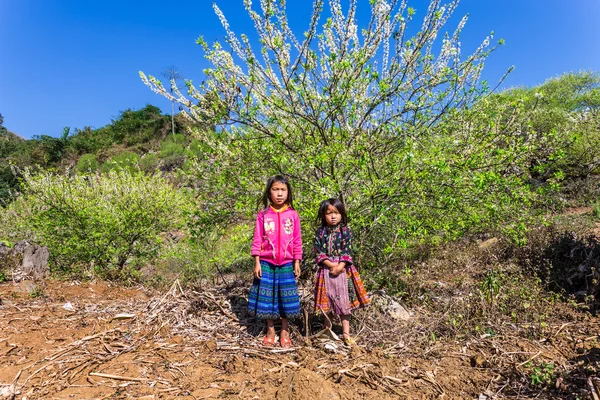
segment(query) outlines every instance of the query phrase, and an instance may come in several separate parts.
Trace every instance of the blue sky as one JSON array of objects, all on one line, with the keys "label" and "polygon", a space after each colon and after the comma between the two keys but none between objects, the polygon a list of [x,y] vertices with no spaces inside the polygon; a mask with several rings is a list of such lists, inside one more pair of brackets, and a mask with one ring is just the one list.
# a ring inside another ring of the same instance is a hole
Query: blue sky
[{"label": "blue sky", "polygon": [[[175,65],[183,76],[198,81],[203,80],[202,69],[207,67],[201,50],[195,41],[202,34],[208,42],[224,37],[224,31],[212,9],[212,0],[181,0],[177,1],[133,0],[0,0],[0,112],[4,117],[4,127],[26,138],[43,134],[58,136],[65,126],[80,128],[88,125],[97,128],[108,123],[127,108],[139,109],[150,102],[169,113],[170,103],[144,86],[137,75],[139,70],[158,76],[165,67]],[[495,39],[504,38],[507,43],[488,59],[483,77],[493,83],[513,64],[515,69],[503,86],[533,86],[565,72],[587,70],[600,72],[600,0],[462,0],[453,18],[446,28],[452,33],[459,18],[468,13],[469,19],[462,36],[463,54],[473,51],[491,30],[495,31]],[[234,32],[252,35],[253,27],[243,8],[243,0],[215,0],[228,18]],[[301,33],[306,29],[312,6],[312,0],[288,0],[291,27]],[[418,11],[413,25],[420,26],[419,18],[425,13],[429,0],[408,0],[409,4]],[[358,0],[358,9],[368,15],[368,0]]]}]

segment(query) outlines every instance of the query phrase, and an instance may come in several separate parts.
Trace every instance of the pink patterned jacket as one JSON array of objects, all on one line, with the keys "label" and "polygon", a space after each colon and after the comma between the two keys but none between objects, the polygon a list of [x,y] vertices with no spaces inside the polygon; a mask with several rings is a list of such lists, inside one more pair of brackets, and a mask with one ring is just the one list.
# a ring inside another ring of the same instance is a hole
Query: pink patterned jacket
[{"label": "pink patterned jacket", "polygon": [[251,256],[259,256],[260,261],[265,261],[275,265],[283,265],[293,261],[302,259],[302,242],[300,224],[298,213],[292,208],[288,206],[278,211],[269,206],[268,209],[259,211],[256,220],[254,235],[251,251]]}]

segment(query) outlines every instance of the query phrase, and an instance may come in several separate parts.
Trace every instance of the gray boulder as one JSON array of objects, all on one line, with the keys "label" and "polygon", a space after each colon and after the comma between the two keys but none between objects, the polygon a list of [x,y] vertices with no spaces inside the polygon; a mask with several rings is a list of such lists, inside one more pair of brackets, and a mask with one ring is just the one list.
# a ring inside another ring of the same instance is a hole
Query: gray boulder
[{"label": "gray boulder", "polygon": [[49,256],[49,251],[47,247],[29,243],[26,241],[17,242],[12,248],[0,243],[0,269],[12,274],[12,279],[16,282],[26,279],[41,280],[45,279],[49,274],[48,260]]}]

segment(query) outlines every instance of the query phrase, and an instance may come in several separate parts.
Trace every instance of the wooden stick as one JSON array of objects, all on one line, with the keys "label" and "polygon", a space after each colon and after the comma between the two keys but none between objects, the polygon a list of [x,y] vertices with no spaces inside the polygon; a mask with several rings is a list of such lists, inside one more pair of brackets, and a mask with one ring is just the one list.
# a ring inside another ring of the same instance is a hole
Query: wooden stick
[{"label": "wooden stick", "polygon": [[307,338],[310,336],[309,327],[309,319],[308,310],[304,309],[304,315],[305,329],[305,333],[304,337]]},{"label": "wooden stick", "polygon": [[600,400],[600,398],[593,383],[592,378],[593,377],[589,377],[587,381],[587,384],[590,391],[591,397],[592,395],[592,400]]},{"label": "wooden stick", "polygon": [[564,323],[557,331],[553,336],[555,337],[559,336],[558,335],[562,330],[564,328],[569,325],[574,324],[571,322],[566,322],[568,323]]},{"label": "wooden stick", "polygon": [[23,371],[23,369],[21,369],[17,374],[13,380],[12,383],[13,387],[15,385],[21,375]]},{"label": "wooden stick", "polygon": [[520,367],[526,364],[534,359],[541,354],[541,351],[540,351],[533,356],[524,362],[521,363],[516,366],[516,367]]},{"label": "wooden stick", "polygon": [[402,384],[404,382],[400,379],[392,376],[384,375],[383,378],[390,380],[396,383]]},{"label": "wooden stick", "polygon": [[141,378],[129,377],[114,375],[101,373],[91,372],[89,374],[90,376],[94,376],[112,379],[118,380],[131,381],[136,381],[140,382],[148,380],[145,378]]}]

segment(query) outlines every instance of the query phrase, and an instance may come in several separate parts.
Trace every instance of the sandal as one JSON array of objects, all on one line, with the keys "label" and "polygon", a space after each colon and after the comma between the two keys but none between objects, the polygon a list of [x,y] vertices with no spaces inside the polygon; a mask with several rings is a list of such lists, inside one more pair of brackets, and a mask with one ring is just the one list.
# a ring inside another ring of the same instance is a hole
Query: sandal
[{"label": "sandal", "polygon": [[262,342],[263,346],[269,347],[273,347],[275,344],[275,337],[270,337],[266,335],[265,335]]},{"label": "sandal", "polygon": [[280,337],[280,344],[282,348],[289,348],[292,346],[292,342],[290,338],[288,337]]}]

